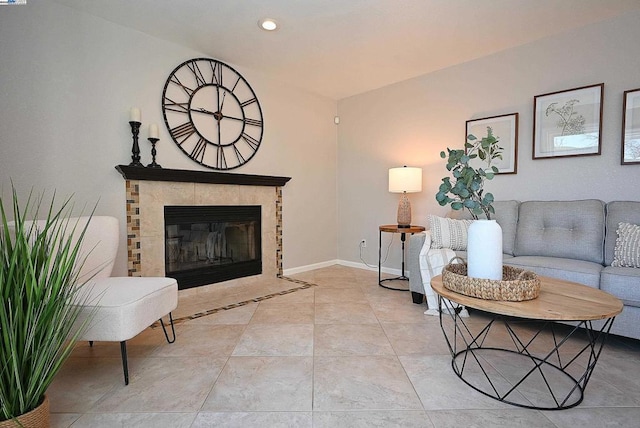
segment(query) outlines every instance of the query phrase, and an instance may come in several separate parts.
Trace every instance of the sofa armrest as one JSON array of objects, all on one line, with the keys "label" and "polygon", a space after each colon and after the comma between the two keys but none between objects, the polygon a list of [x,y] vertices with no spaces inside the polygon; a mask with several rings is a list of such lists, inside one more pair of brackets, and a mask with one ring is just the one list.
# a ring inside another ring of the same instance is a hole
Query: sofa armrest
[{"label": "sofa armrest", "polygon": [[409,285],[410,291],[415,293],[424,294],[423,282],[420,271],[420,253],[424,245],[426,244],[430,245],[431,240],[429,232],[423,232],[410,235],[409,242],[409,256],[407,262],[407,266],[409,274]]}]

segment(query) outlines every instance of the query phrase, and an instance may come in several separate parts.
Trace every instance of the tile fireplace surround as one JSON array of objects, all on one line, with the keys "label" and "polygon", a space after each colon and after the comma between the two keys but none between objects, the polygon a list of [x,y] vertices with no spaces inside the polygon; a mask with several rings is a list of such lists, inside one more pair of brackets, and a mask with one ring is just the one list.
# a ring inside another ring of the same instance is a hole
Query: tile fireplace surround
[{"label": "tile fireplace surround", "polygon": [[[120,165],[115,168],[120,172],[125,180],[126,196],[128,276],[165,276],[164,227],[164,205],[260,205],[262,209],[262,274],[219,283],[215,285],[241,281],[252,281],[263,278],[272,278],[282,275],[282,187],[289,181],[291,177],[281,177],[184,170],[145,168]],[[207,286],[188,289],[192,292]]]}]

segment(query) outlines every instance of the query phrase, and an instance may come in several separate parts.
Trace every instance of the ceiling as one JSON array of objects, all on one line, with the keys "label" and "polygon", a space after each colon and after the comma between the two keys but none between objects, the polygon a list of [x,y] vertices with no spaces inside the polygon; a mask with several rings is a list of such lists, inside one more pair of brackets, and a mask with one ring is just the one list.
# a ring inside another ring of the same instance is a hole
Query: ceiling
[{"label": "ceiling", "polygon": [[[609,19],[640,7],[640,0],[56,0],[56,2],[101,18],[204,53],[219,60],[258,71],[270,77],[333,99],[340,99],[431,72],[603,20]],[[257,22],[264,17],[274,18],[281,25],[277,31],[269,33],[259,29]]]}]

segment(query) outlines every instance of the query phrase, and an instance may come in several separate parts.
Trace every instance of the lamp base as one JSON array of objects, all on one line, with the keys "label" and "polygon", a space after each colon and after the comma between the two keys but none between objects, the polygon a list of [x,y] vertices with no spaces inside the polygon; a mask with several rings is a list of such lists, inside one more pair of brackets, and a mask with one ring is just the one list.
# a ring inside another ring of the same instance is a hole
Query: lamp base
[{"label": "lamp base", "polygon": [[398,224],[397,226],[399,229],[404,228],[409,228],[412,226],[410,225],[402,224]]},{"label": "lamp base", "polygon": [[397,216],[397,223],[399,228],[409,228],[411,223],[411,206],[408,197],[405,191],[401,196],[398,207]]}]

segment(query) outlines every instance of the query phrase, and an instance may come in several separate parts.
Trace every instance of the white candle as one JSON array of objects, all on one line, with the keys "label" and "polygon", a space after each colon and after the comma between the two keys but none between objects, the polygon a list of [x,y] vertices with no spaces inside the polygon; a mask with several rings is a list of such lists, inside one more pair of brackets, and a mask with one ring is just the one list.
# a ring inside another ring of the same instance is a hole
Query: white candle
[{"label": "white candle", "polygon": [[159,138],[159,132],[157,124],[153,124],[149,125],[149,138]]},{"label": "white candle", "polygon": [[141,112],[139,108],[135,107],[132,107],[130,113],[130,121],[135,122],[141,122]]}]

